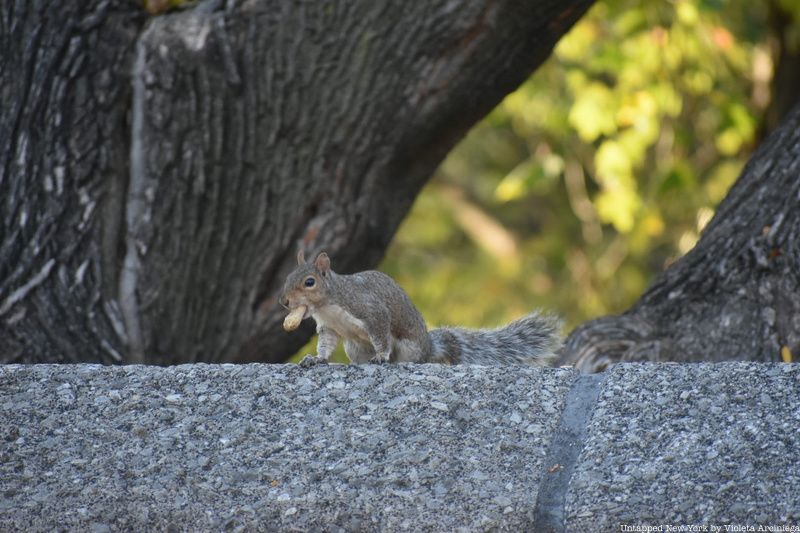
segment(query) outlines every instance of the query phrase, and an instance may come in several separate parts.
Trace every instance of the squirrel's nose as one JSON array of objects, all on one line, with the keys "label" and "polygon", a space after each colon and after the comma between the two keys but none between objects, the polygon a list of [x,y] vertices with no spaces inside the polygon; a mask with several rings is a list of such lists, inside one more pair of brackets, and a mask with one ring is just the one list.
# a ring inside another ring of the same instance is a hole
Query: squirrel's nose
[{"label": "squirrel's nose", "polygon": [[289,303],[288,297],[284,296],[282,296],[279,298],[279,302],[282,306],[287,307],[288,307]]}]

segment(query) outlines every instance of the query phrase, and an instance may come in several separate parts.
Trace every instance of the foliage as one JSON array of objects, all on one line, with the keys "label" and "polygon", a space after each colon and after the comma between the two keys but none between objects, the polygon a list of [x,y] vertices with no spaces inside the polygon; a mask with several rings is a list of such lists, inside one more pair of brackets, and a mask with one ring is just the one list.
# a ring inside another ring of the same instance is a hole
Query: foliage
[{"label": "foliage", "polygon": [[[504,101],[450,154],[400,230],[382,267],[405,287],[431,324],[454,323],[476,326],[503,323],[537,306],[563,314],[570,326],[600,315],[622,312],[632,304],[659,271],[691,248],[753,149],[760,115],[768,101],[772,65],[766,41],[766,4],[747,0],[678,0],[671,2],[608,0],[597,4],[559,43],[550,61]],[[463,220],[464,205],[482,214],[512,243],[501,251],[486,245],[480,234],[488,228],[479,220]]]}]

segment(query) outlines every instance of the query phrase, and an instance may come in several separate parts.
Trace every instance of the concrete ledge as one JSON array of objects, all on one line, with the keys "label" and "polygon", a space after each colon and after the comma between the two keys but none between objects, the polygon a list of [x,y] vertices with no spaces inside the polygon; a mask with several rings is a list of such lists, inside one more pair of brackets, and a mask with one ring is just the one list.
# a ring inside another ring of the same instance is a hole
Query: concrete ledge
[{"label": "concrete ledge", "polygon": [[427,365],[379,366],[323,366],[307,370],[294,366],[246,366],[110,367],[80,366],[0,366],[0,495],[0,530],[49,531],[62,527],[74,530],[310,530],[529,530],[547,445],[558,423],[564,400],[576,375],[573,371],[504,367],[488,368]]},{"label": "concrete ledge", "polygon": [[624,526],[794,526],[800,532],[800,365],[729,363],[686,365],[621,365],[589,382],[572,370],[511,367],[445,367],[434,365],[300,367],[257,365],[189,365],[173,367],[0,366],[0,531],[232,530],[293,531],[612,531]]},{"label": "concrete ledge", "polygon": [[587,437],[567,496],[567,524],[574,530],[620,530],[619,524],[716,525],[725,531],[724,525],[761,527],[787,525],[800,532],[800,365],[751,363],[704,364],[628,364],[615,366],[606,378],[587,431]]}]

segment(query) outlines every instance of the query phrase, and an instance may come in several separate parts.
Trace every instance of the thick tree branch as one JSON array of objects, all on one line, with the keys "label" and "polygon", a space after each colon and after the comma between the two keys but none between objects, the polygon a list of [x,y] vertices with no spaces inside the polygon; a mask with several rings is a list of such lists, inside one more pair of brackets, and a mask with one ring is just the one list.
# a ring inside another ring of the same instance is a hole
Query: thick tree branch
[{"label": "thick tree branch", "polygon": [[781,361],[781,350],[800,357],[800,106],[796,106],[778,130],[768,137],[752,158],[708,225],[694,249],[664,272],[631,310],[619,317],[606,317],[581,325],[568,338],[560,363],[573,364],[586,371],[601,370],[611,363],[621,361],[687,361],[746,360]]},{"label": "thick tree branch", "polygon": [[274,0],[203,2],[196,8],[147,19],[138,1],[112,0],[95,4],[66,1],[4,3],[0,79],[3,101],[13,103],[0,122],[0,174],[4,201],[0,216],[0,303],[21,287],[31,288],[0,317],[1,360],[145,361],[153,363],[282,360],[305,342],[311,332],[284,334],[275,295],[298,247],[311,251],[327,248],[347,271],[375,266],[422,185],[455,142],[549,55],[555,43],[589,6],[591,0],[499,0],[401,3],[388,1],[285,2]]}]

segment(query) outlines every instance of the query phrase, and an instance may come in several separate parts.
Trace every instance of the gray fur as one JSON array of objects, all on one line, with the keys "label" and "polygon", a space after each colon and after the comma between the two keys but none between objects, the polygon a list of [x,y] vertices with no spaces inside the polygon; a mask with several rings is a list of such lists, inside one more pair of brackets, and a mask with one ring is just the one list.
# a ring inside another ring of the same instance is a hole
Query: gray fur
[{"label": "gray fur", "polygon": [[[390,277],[378,271],[367,271],[349,275],[339,275],[331,270],[328,256],[322,252],[313,262],[305,263],[301,253],[298,257],[299,267],[289,275],[284,286],[281,303],[292,310],[303,304],[308,307],[308,314],[316,320],[319,336],[316,360],[324,361],[329,358],[340,338],[344,339],[345,351],[352,362],[405,362],[490,365],[507,364],[547,364],[560,345],[560,321],[554,318],[533,313],[502,328],[490,330],[469,330],[461,328],[441,328],[428,332],[423,318],[403,289]],[[311,275],[317,282],[311,287],[304,286],[304,282]]]},{"label": "gray fur", "polygon": [[501,328],[472,330],[455,327],[449,327],[431,330],[430,335],[434,349],[433,361],[455,364],[498,365],[528,364],[545,365],[555,357],[555,351],[561,346],[559,331],[562,323],[556,318],[534,312]]}]

